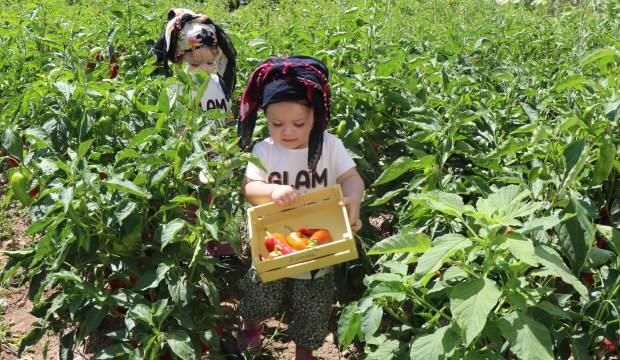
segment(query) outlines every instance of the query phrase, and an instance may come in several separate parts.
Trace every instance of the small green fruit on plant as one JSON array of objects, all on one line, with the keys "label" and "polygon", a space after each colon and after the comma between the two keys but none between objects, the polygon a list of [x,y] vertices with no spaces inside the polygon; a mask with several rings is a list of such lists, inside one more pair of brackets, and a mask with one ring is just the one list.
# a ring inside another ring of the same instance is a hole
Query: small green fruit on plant
[{"label": "small green fruit on plant", "polygon": [[10,186],[13,193],[16,198],[23,204],[27,206],[31,204],[32,200],[28,193],[28,181],[25,175],[20,170],[16,170],[13,174],[10,179]]}]

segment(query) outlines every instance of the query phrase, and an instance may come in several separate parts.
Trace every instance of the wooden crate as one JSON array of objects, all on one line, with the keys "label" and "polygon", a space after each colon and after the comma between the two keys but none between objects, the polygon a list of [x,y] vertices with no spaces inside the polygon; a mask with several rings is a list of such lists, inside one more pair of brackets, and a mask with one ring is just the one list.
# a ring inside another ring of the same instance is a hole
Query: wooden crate
[{"label": "wooden crate", "polygon": [[[262,281],[267,282],[295,275],[352,260],[358,257],[357,249],[348,218],[346,207],[339,204],[343,197],[341,187],[337,185],[306,193],[301,195],[296,203],[287,207],[278,206],[273,202],[253,207],[248,210],[248,224],[253,264]],[[288,234],[290,232],[286,226],[296,229],[301,227],[312,228],[325,228],[332,234],[333,242],[271,259],[266,259],[269,253],[264,244],[265,232]]]}]

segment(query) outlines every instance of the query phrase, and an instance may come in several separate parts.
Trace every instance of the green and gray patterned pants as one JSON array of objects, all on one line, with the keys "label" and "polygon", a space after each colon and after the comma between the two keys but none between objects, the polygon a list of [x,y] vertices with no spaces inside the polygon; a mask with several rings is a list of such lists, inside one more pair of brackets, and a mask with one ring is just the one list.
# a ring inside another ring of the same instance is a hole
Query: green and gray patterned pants
[{"label": "green and gray patterned pants", "polygon": [[310,350],[314,350],[321,347],[325,339],[328,329],[328,324],[332,309],[335,292],[334,272],[331,272],[319,278],[312,280],[293,279],[287,278],[265,283],[260,280],[255,269],[251,268],[241,281],[241,287],[245,292],[245,297],[240,301],[239,308],[240,313],[243,318],[252,321],[261,321],[275,316],[281,308],[284,299],[290,299],[291,309],[294,318],[288,328],[288,334],[297,346]]}]

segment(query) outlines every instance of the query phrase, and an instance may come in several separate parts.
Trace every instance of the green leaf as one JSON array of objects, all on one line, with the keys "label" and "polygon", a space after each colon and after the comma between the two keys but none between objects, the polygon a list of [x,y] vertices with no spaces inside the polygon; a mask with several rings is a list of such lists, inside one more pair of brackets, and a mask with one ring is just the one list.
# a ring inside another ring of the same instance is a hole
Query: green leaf
[{"label": "green leaf", "polygon": [[177,218],[168,223],[163,226],[161,238],[161,249],[163,250],[169,243],[174,242],[176,235],[186,226],[186,221],[182,219]]},{"label": "green leaf", "polygon": [[2,145],[6,150],[10,154],[15,157],[19,159],[23,159],[23,146],[22,141],[18,134],[11,129],[12,128],[7,128],[4,132],[2,138]]},{"label": "green leaf", "polygon": [[59,81],[54,84],[54,86],[64,97],[68,103],[69,99],[77,87],[77,85],[75,84],[70,84],[65,81]]},{"label": "green leaf", "polygon": [[612,250],[618,255],[620,255],[620,230],[609,226],[597,224],[596,228],[601,235],[606,239],[611,246]]},{"label": "green leaf", "polygon": [[570,186],[579,173],[583,167],[587,158],[588,152],[588,147],[583,139],[574,142],[567,146],[563,153],[565,161],[566,168],[565,169],[563,182],[562,186]]},{"label": "green leaf", "polygon": [[31,127],[23,131],[23,135],[28,139],[34,140],[39,146],[48,147],[52,147],[52,143],[47,132],[43,128],[37,127]]},{"label": "green leaf", "polygon": [[592,83],[582,76],[577,74],[574,74],[567,77],[556,85],[553,89],[557,92],[562,92],[568,89],[572,89],[581,91],[584,90],[583,85]]},{"label": "green leaf", "polygon": [[374,305],[368,309],[364,314],[361,321],[361,329],[367,338],[372,336],[379,328],[383,315],[383,310],[380,306]]},{"label": "green leaf", "polygon": [[113,178],[104,182],[107,186],[113,189],[140,197],[140,198],[149,199],[151,195],[147,192],[137,186],[132,182],[125,180],[117,178]]},{"label": "green leaf", "polygon": [[438,270],[452,255],[458,251],[468,247],[472,245],[472,241],[459,234],[446,234],[435,239],[432,243],[430,248],[420,257],[414,274],[423,277]]},{"label": "green leaf", "polygon": [[423,253],[430,247],[431,243],[430,239],[424,233],[417,233],[410,232],[406,233],[399,233],[391,236],[375,244],[368,252],[369,255],[373,255],[393,253],[411,252],[414,253]]},{"label": "green leaf", "polygon": [[486,323],[488,315],[496,304],[501,294],[501,292],[494,281],[486,278],[481,278],[469,280],[459,284],[452,288],[449,294],[451,312],[459,327],[465,331],[465,345],[469,346],[482,331]]},{"label": "green leaf", "polygon": [[519,313],[513,312],[500,319],[498,324],[503,335],[509,342],[511,346],[510,348],[520,359],[537,360],[554,360],[551,337],[547,328],[527,315]]},{"label": "green leaf", "polygon": [[124,358],[132,352],[132,348],[124,343],[116,344],[107,347],[101,350],[95,355],[93,360],[111,360],[115,359]]},{"label": "green leaf", "polygon": [[21,355],[33,346],[37,344],[43,336],[45,332],[43,328],[35,328],[22,338],[19,344],[19,348],[18,353],[21,359]]},{"label": "green leaf", "polygon": [[400,157],[395,161],[387,168],[383,171],[381,175],[375,180],[372,186],[375,186],[389,182],[397,178],[406,172],[414,167],[415,161],[414,159],[406,157]]},{"label": "green leaf", "polygon": [[63,188],[60,195],[60,201],[63,205],[64,213],[66,214],[71,206],[71,203],[73,199],[73,188],[71,187],[69,188]]},{"label": "green leaf", "polygon": [[134,202],[130,202],[126,203],[124,202],[120,204],[120,205],[114,213],[114,215],[118,222],[121,223],[130,215],[133,213],[137,206],[138,205]]},{"label": "green leaf", "polygon": [[143,304],[138,304],[136,305],[130,309],[129,314],[132,318],[146,323],[150,325],[154,326],[152,313],[150,308]]},{"label": "green leaf", "polygon": [[181,277],[175,282],[169,284],[168,289],[173,303],[183,305],[183,306],[187,305],[189,301],[188,296],[188,289],[187,285],[188,285],[187,281],[185,277]]},{"label": "green leaf", "polygon": [[560,244],[563,254],[569,259],[573,273],[578,274],[583,267],[590,249],[594,241],[595,233],[593,222],[587,211],[576,198],[571,198],[568,207],[562,212],[565,214],[575,214],[575,216],[557,226],[556,229],[558,236],[558,243]]},{"label": "green leaf", "polygon": [[464,205],[462,198],[458,194],[447,193],[436,191],[431,191],[424,193],[411,195],[407,197],[409,201],[420,204],[428,208],[456,217],[460,217],[464,214],[471,213],[476,210],[470,205]]},{"label": "green leaf", "polygon": [[384,204],[391,200],[392,198],[401,193],[405,191],[405,188],[395,190],[386,192],[384,195],[377,199],[372,203],[368,206],[379,206]]},{"label": "green leaf", "polygon": [[408,171],[414,169],[423,169],[430,166],[434,163],[435,159],[433,155],[428,155],[417,160],[407,157],[400,157],[395,161],[386,169],[382,173],[375,181],[372,185],[373,186],[381,185],[396,179]]},{"label": "green leaf", "polygon": [[173,167],[167,166],[166,166],[157,171],[152,177],[151,180],[151,186],[155,186],[157,185],[167,177],[170,172],[172,168]]},{"label": "green leaf", "polygon": [[73,350],[75,341],[75,335],[76,331],[74,330],[62,336],[59,346],[59,360],[73,360],[74,356]]},{"label": "green leaf", "polygon": [[555,317],[562,319],[571,320],[570,316],[568,316],[566,312],[558,306],[551,303],[547,301],[543,301],[537,304],[536,303],[536,307],[541,309],[549,314],[554,316]]},{"label": "green leaf", "polygon": [[65,270],[51,274],[51,278],[55,280],[62,280],[74,282],[78,283],[82,283],[82,279],[76,274],[72,272]]},{"label": "green leaf", "polygon": [[357,313],[357,302],[352,302],[344,308],[340,316],[338,323],[338,336],[339,344],[341,348],[347,348],[351,344],[354,339],[361,331],[361,314]]},{"label": "green leaf", "polygon": [[532,108],[529,104],[525,103],[521,103],[522,107],[526,114],[530,120],[531,124],[538,124],[539,120],[538,114],[537,110]]},{"label": "green leaf", "polygon": [[141,130],[131,141],[128,147],[136,147],[146,142],[152,135],[157,134],[159,130],[156,128],[148,128]]},{"label": "green leaf", "polygon": [[368,360],[390,360],[392,359],[396,360],[403,359],[405,354],[407,344],[397,340],[388,340],[383,342],[373,351],[367,354],[367,356],[363,359]]},{"label": "green leaf", "polygon": [[438,328],[433,334],[425,335],[415,338],[411,344],[410,355],[409,359],[424,360],[431,360],[448,359],[456,347],[459,341],[458,335],[451,325]]},{"label": "green leaf", "polygon": [[165,334],[167,344],[169,345],[174,354],[183,360],[191,360],[195,359],[194,350],[192,344],[191,339],[187,332],[181,329],[177,329],[172,332]]},{"label": "green leaf", "polygon": [[582,138],[581,140],[575,141],[568,145],[565,149],[563,153],[565,160],[566,167],[565,172],[565,176],[577,163],[579,158],[583,152],[585,146],[585,142]]},{"label": "green leaf", "polygon": [[174,198],[169,201],[172,203],[180,204],[187,203],[192,204],[199,205],[199,202],[197,198],[192,196],[187,196],[179,195],[174,197]]},{"label": "green leaf", "polygon": [[560,255],[551,248],[542,245],[535,247],[535,253],[540,263],[551,273],[561,278],[565,282],[573,286],[585,301],[588,297],[588,292],[585,286],[580,282],[578,278],[573,275],[563,261]]},{"label": "green leaf", "polygon": [[380,283],[372,287],[368,293],[367,297],[372,299],[383,298],[388,298],[398,302],[404,301],[406,298],[406,290],[402,282],[386,282]]},{"label": "green leaf", "polygon": [[48,158],[40,158],[38,162],[34,165],[38,168],[39,168],[44,175],[49,176],[53,175],[59,168],[56,163],[52,160]]},{"label": "green leaf", "polygon": [[614,101],[606,103],[604,109],[605,114],[608,119],[610,122],[614,122],[616,120],[617,116],[620,111],[620,99]]},{"label": "green leaf", "polygon": [[116,161],[119,162],[125,159],[132,159],[139,158],[140,154],[135,150],[130,148],[126,149],[122,150],[124,151],[119,152],[116,158]]},{"label": "green leaf", "polygon": [[594,268],[598,268],[603,265],[607,263],[612,259],[616,257],[613,252],[608,250],[597,248],[599,247],[592,247],[588,256],[587,263],[589,267]]},{"label": "green leaf", "polygon": [[99,304],[95,304],[92,308],[88,310],[84,316],[83,320],[80,324],[78,337],[76,342],[80,343],[86,336],[93,334],[95,330],[99,327],[105,316],[108,315],[107,311],[104,311],[102,306]]},{"label": "green leaf", "polygon": [[616,147],[610,140],[605,140],[599,147],[598,155],[598,159],[596,163],[595,167],[593,171],[593,175],[591,185],[599,185],[603,183],[608,178],[612,171],[615,159],[616,153]]},{"label": "green leaf", "polygon": [[157,107],[160,113],[168,114],[170,110],[170,100],[167,93],[167,88],[163,87],[160,93],[158,100]]},{"label": "green leaf", "polygon": [[167,273],[170,269],[172,265],[165,263],[159,263],[155,272],[149,271],[144,273],[143,275],[135,285],[134,289],[140,291],[148,289],[157,287],[159,284],[165,277]]},{"label": "green leaf", "polygon": [[561,223],[565,218],[561,219],[556,215],[551,215],[551,216],[540,218],[536,218],[527,222],[523,224],[521,228],[517,230],[520,234],[526,235],[533,232],[541,231],[545,231],[551,229]]},{"label": "green leaf", "polygon": [[94,141],[94,139],[90,139],[83,142],[79,144],[77,155],[78,153],[78,159],[80,159],[84,157],[90,148],[92,144]]},{"label": "green leaf", "polygon": [[528,239],[524,239],[510,238],[510,236],[502,246],[507,248],[514,257],[522,262],[531,266],[538,266],[539,262],[537,257],[535,254],[535,249],[534,245],[532,241]]},{"label": "green leaf", "polygon": [[475,207],[480,213],[504,225],[519,225],[520,223],[516,218],[525,217],[533,213],[540,208],[540,204],[532,202],[522,202],[523,199],[529,196],[529,191],[523,190],[518,185],[511,185],[498,189],[498,191],[490,195],[485,199],[479,199]]},{"label": "green leaf", "polygon": [[612,48],[601,48],[603,49],[598,49],[591,52],[583,56],[580,61],[579,67],[583,67],[587,65],[591,64],[595,62],[604,64],[615,61],[620,60],[620,56],[616,50]]}]

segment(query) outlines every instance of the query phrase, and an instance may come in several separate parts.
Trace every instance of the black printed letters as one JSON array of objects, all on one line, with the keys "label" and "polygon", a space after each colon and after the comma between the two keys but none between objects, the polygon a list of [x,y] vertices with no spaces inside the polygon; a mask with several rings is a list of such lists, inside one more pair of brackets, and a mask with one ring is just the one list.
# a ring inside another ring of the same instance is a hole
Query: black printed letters
[{"label": "black printed letters", "polygon": [[327,186],[328,182],[328,177],[327,170],[328,169],[324,168],[320,175],[316,171],[311,173],[305,170],[299,171],[294,178],[294,184],[289,183],[289,180],[292,180],[292,176],[291,178],[288,171],[278,172],[273,172],[269,175],[268,180],[269,184],[270,183],[285,185],[292,185],[298,189],[302,187],[309,188],[315,188],[320,185]]}]

